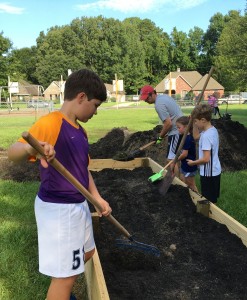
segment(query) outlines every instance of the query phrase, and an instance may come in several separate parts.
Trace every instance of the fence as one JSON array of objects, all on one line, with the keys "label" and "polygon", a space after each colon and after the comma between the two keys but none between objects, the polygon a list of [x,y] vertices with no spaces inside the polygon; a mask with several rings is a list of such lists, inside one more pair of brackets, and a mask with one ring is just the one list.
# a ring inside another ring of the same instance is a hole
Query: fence
[{"label": "fence", "polygon": [[7,101],[2,100],[0,103],[0,114],[45,114],[49,112],[54,110],[54,106],[53,101],[47,102],[40,100],[20,101],[12,101],[11,103]]}]

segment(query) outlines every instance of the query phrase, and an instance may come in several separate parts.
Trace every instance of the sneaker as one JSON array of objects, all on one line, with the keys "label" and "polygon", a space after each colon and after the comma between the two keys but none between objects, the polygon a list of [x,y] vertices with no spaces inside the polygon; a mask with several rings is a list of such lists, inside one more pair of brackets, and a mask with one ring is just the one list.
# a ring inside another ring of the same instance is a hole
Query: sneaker
[{"label": "sneaker", "polygon": [[77,300],[75,296],[76,295],[71,294],[70,299],[71,300]]}]

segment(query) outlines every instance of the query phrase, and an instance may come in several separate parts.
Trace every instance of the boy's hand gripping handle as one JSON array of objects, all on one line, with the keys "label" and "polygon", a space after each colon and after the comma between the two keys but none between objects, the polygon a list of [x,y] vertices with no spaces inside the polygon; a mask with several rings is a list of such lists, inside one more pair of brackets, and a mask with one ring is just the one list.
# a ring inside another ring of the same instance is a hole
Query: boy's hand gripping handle
[{"label": "boy's hand gripping handle", "polygon": [[[102,213],[103,209],[96,199],[93,196],[72,174],[55,158],[48,162],[53,167],[72,184],[86,199],[100,211],[101,211]],[[44,157],[44,150],[41,144],[28,132],[23,132],[22,135],[23,139],[29,143],[40,155]],[[129,239],[132,239],[130,233],[113,217],[110,213],[106,218],[117,227],[122,234]]]}]

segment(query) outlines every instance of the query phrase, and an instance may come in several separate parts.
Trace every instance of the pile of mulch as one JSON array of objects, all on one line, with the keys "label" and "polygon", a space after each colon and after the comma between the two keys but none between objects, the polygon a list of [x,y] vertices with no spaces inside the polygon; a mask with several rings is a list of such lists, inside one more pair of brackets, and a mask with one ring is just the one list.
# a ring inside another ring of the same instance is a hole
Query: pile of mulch
[{"label": "pile of mulch", "polygon": [[[212,121],[213,125],[218,129],[220,141],[219,155],[223,171],[235,171],[247,169],[247,138],[247,128],[238,122],[235,122],[231,120],[224,120],[218,119]],[[127,128],[114,128],[103,137],[96,142],[90,145],[89,152],[92,159],[116,158],[120,152],[128,155],[153,140],[153,139],[161,130],[162,126],[159,125],[148,131],[141,131],[133,133],[130,133]],[[12,179],[19,182],[28,181],[39,180],[38,162],[34,163],[28,163],[24,162],[19,164],[15,164],[1,157],[2,155],[6,156],[6,151],[2,150],[0,158],[0,179]],[[139,157],[149,157],[161,165],[165,165],[166,160],[167,138],[166,138],[158,145],[153,145],[139,153]]]},{"label": "pile of mulch", "polygon": [[[211,122],[218,130],[220,142],[219,152],[219,156],[223,171],[235,171],[247,169],[247,128],[238,122],[230,120],[216,119]],[[104,137],[94,144],[90,145],[90,154],[91,158],[114,158],[118,152],[124,152],[128,154],[148,143],[161,131],[162,126],[160,124],[151,130],[145,131],[141,131],[130,134],[126,139],[126,128],[124,128],[124,134],[120,132],[123,130],[120,128],[115,128]],[[139,155],[140,157],[148,156],[161,165],[165,165],[166,160],[167,138],[166,138],[158,145],[153,145],[148,148]],[[109,151],[109,146],[110,144],[111,151]]]},{"label": "pile of mulch", "polygon": [[238,237],[230,233],[226,226],[197,213],[195,206],[191,200],[188,189],[177,185],[172,185],[168,192],[165,196],[161,196],[158,191],[158,185],[149,183],[147,179],[153,172],[148,168],[138,168],[131,171],[106,169],[99,172],[92,172],[96,184],[103,197],[108,200],[113,210],[112,214],[134,237],[137,241],[156,246],[160,251],[160,257],[155,257],[152,253],[140,252],[131,247],[127,249],[117,247],[115,243],[116,239],[122,237],[115,227],[104,218],[100,218],[100,230],[95,233],[96,243],[111,300],[141,299],[146,300],[155,299],[166,300],[181,299],[185,300],[198,299],[222,299],[246,299],[247,291],[247,250]]}]

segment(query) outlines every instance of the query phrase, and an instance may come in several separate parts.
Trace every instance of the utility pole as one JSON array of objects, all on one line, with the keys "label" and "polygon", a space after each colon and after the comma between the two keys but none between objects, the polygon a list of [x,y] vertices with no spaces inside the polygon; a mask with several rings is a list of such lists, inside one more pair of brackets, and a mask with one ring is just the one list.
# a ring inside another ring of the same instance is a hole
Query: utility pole
[{"label": "utility pole", "polygon": [[8,76],[8,84],[9,98],[10,110],[12,110],[12,102],[11,87],[10,76]]},{"label": "utility pole", "polygon": [[118,110],[118,84],[117,73],[115,73],[115,80],[116,92],[116,96],[117,108]]},{"label": "utility pole", "polygon": [[171,71],[169,74],[169,96],[171,97],[172,81],[171,83]]}]

